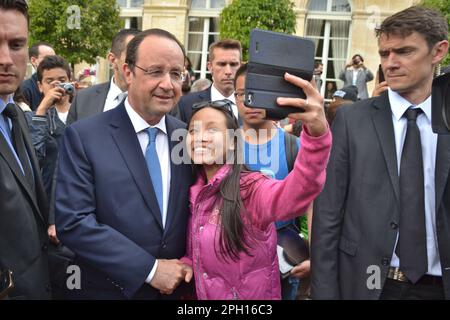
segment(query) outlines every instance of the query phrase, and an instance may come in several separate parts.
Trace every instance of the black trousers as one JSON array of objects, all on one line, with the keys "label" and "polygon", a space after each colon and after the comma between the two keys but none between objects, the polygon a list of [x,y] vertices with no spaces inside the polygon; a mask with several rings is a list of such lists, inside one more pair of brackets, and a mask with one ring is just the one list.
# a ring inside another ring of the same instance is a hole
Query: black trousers
[{"label": "black trousers", "polygon": [[402,282],[387,278],[380,297],[380,300],[445,300],[444,290],[441,285],[421,284],[414,284],[407,282]]}]

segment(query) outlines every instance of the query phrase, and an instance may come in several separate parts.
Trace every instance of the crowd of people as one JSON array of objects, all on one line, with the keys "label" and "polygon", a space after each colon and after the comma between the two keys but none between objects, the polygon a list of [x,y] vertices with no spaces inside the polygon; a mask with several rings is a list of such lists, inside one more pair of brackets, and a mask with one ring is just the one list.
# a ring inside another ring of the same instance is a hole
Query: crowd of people
[{"label": "crowd of people", "polygon": [[[298,108],[288,123],[267,119],[265,109],[247,107],[244,102],[248,66],[243,61],[240,41],[225,38],[210,44],[208,62],[211,79],[196,79],[182,43],[170,32],[157,28],[140,31],[124,28],[113,37],[108,59],[114,73],[108,83],[76,85],[71,67],[48,43],[40,42],[28,47],[29,17],[25,0],[0,0],[0,279],[0,298],[13,299],[270,299],[297,300],[301,285],[307,283],[307,296],[313,299],[450,299],[450,136],[433,134],[431,123],[432,92],[435,69],[449,51],[447,20],[434,10],[413,6],[386,18],[376,32],[384,82],[376,75],[377,85],[370,99],[366,84],[375,77],[356,53],[339,77],[345,84],[333,92],[328,106],[320,93],[323,65],[317,61],[312,82],[287,73],[283,79],[304,92],[307,98],[277,97],[278,106]],[[78,286],[69,289],[67,268],[73,264],[81,270]],[[372,267],[379,269],[379,279],[369,286]],[[24,81],[28,59],[36,73]],[[300,246],[307,251],[299,257]]]}]

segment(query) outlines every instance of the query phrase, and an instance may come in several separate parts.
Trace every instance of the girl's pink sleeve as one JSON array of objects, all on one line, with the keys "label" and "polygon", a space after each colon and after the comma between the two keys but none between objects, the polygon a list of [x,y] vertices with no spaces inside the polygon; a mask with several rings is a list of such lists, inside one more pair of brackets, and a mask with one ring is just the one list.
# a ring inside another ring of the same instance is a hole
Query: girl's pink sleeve
[{"label": "girl's pink sleeve", "polygon": [[275,221],[289,220],[306,212],[311,202],[319,195],[323,188],[326,176],[326,168],[329,158],[331,148],[332,138],[329,128],[326,133],[319,137],[313,137],[308,134],[306,128],[304,127],[300,137],[300,150],[295,161],[293,170],[289,174],[284,180],[278,180],[266,178],[261,178],[254,182],[246,195],[245,206],[255,225],[264,229],[269,224]]}]

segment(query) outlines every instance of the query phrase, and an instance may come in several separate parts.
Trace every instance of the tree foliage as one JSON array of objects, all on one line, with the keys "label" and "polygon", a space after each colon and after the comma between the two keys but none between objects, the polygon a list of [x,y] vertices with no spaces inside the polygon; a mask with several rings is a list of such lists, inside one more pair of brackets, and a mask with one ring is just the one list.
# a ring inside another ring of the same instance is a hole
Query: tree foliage
[{"label": "tree foliage", "polygon": [[30,28],[30,44],[39,41],[45,41],[52,44],[57,54],[63,56],[67,61],[73,65],[84,61],[88,63],[95,63],[97,56],[105,57],[110,47],[112,38],[117,31],[119,31],[123,24],[119,16],[120,12],[116,0],[29,0]]},{"label": "tree foliage", "polygon": [[[434,9],[438,11],[446,17],[450,28],[450,0],[423,0],[421,4],[426,7],[428,7]],[[447,66],[445,65],[450,65],[450,54],[448,54],[442,63],[442,65]],[[449,39],[450,41],[450,36]]]},{"label": "tree foliage", "polygon": [[221,38],[232,38],[240,41],[243,48],[243,59],[247,61],[250,31],[255,28],[291,34],[295,32],[296,20],[296,16],[294,10],[294,3],[289,0],[234,0],[231,4],[224,8],[220,16],[220,34]]}]

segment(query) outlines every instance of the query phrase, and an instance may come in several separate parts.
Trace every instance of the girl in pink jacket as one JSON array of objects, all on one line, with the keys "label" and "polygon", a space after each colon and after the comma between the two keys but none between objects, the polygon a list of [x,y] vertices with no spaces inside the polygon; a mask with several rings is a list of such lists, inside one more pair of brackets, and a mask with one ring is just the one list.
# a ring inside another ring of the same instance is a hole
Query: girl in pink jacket
[{"label": "girl in pink jacket", "polygon": [[331,134],[324,114],[323,99],[310,83],[287,73],[285,79],[303,89],[309,99],[279,98],[277,102],[281,106],[293,106],[305,109],[303,113],[291,114],[291,116],[302,121],[304,125],[300,143],[302,147],[298,155],[292,172],[282,181],[270,179],[258,172],[249,172],[239,160],[238,150],[240,143],[235,132],[238,128],[238,124],[232,112],[228,99],[196,105],[188,127],[187,148],[198,174],[196,183],[190,189],[191,214],[188,227],[187,253],[181,260],[193,267],[197,297],[203,299],[280,299],[280,280],[277,256],[277,234],[273,223],[277,220],[288,220],[307,210],[308,206],[321,191],[325,181],[325,171],[331,146]]}]

